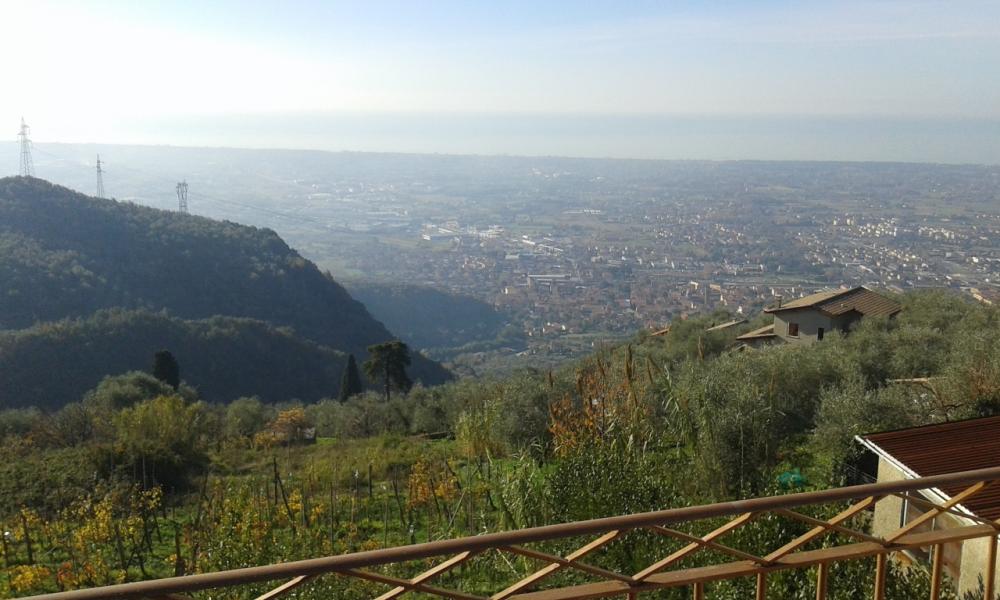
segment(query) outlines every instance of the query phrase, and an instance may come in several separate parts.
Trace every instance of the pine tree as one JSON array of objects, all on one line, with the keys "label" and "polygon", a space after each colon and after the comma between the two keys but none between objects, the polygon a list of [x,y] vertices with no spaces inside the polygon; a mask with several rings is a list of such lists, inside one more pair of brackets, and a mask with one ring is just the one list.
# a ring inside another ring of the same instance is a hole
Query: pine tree
[{"label": "pine tree", "polygon": [[367,347],[370,357],[363,365],[365,373],[372,382],[382,381],[386,401],[390,400],[390,389],[395,388],[406,393],[413,385],[405,370],[411,363],[408,346],[403,342],[396,340]]},{"label": "pine tree", "polygon": [[339,394],[339,400],[342,402],[355,395],[362,393],[364,389],[354,355],[352,354],[348,356],[341,380]]},{"label": "pine tree", "polygon": [[167,350],[161,350],[155,353],[152,373],[155,378],[171,386],[175,391],[178,390],[180,383],[180,370],[179,365],[172,353]]}]

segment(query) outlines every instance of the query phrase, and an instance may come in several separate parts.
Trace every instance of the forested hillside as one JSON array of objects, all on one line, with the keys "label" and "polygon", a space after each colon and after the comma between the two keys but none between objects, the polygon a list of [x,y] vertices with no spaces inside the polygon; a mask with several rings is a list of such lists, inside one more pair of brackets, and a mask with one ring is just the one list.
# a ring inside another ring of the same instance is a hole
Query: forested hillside
[{"label": "forested hillside", "polygon": [[[21,409],[0,412],[0,530],[12,531],[0,595],[13,595],[255,565],[524,527],[781,493],[788,487],[820,489],[854,482],[859,451],[856,434],[1000,413],[1000,311],[942,292],[901,296],[903,310],[896,318],[866,318],[848,334],[830,333],[820,344],[735,351],[736,330],[707,331],[732,316],[720,313],[675,322],[666,336],[643,336],[552,372],[529,370],[501,378],[469,378],[432,388],[417,386],[388,400],[374,392],[314,403],[271,405],[246,397],[224,406],[200,401],[197,392],[182,385],[178,392],[147,375],[133,373],[103,380],[80,400],[52,413]],[[755,520],[726,536],[734,548],[759,555],[810,529],[806,524],[770,518]],[[467,592],[485,593],[492,578],[513,582],[534,570],[521,563],[504,563],[470,560],[457,575]],[[873,558],[839,563],[831,571],[836,600],[871,597]],[[660,537],[638,553],[613,549],[587,559],[616,572],[633,572],[678,547]],[[892,566],[885,597],[890,600],[930,597],[927,572]],[[296,592],[303,598],[369,597],[383,590],[328,576]],[[774,571],[767,579],[773,598],[799,598],[813,590],[808,571]],[[710,597],[729,600],[753,597],[753,578],[716,584]],[[294,436],[315,427],[319,443],[304,446]],[[563,554],[576,547],[569,541],[544,547],[549,554]],[[827,520],[843,507],[830,506],[808,513]],[[688,590],[666,590],[659,595],[670,600],[688,599]],[[233,597],[254,598],[268,589],[259,584]],[[721,523],[703,522],[691,533],[703,536]],[[147,315],[109,314],[104,319],[156,319]],[[394,575],[411,577],[427,566],[415,564]],[[689,566],[705,566],[714,559],[699,552]],[[548,583],[573,583],[572,574],[555,574]],[[854,525],[864,528],[868,513],[857,515]]]},{"label": "forested hillside", "polygon": [[167,347],[180,363],[182,379],[208,401],[227,402],[241,396],[257,396],[266,402],[278,402],[294,398],[309,402],[336,395],[346,355],[296,336],[286,329],[277,329],[264,322],[245,318],[215,317],[203,320],[183,320],[158,313],[110,309],[99,311],[91,317],[46,323],[21,330],[0,333],[0,406],[54,409],[78,400],[107,374],[149,370],[155,352]]},{"label": "forested hillside", "polygon": [[[203,319],[218,315],[255,319],[280,327],[291,327],[297,336],[324,346],[363,357],[366,347],[395,337],[335,281],[293,250],[273,231],[86,196],[35,178],[0,178],[0,329],[20,329],[44,322],[73,317],[87,317],[102,308],[164,310],[181,319]],[[448,379],[448,373],[439,365],[415,354],[412,374],[415,379],[434,384]],[[51,363],[52,372],[59,372],[62,365]]]},{"label": "forested hillside", "polygon": [[467,296],[453,295],[428,287],[398,283],[386,283],[370,281],[345,281],[345,285],[353,297],[362,302],[368,310],[393,331],[416,348],[452,348],[475,342],[494,340],[507,322],[507,318],[488,304]]},{"label": "forested hillside", "polygon": [[363,303],[376,318],[426,356],[444,364],[457,375],[474,377],[490,373],[509,373],[523,367],[527,360],[517,355],[527,346],[526,336],[522,327],[510,322],[510,316],[477,299],[468,296],[447,293],[430,287],[394,282],[348,280],[343,283],[352,295]]}]

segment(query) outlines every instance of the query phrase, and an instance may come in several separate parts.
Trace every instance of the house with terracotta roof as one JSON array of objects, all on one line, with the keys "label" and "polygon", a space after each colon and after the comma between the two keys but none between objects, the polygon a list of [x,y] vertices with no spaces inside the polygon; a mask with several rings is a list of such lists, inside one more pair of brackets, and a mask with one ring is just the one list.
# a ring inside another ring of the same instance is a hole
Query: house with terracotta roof
[{"label": "house with terracotta roof", "polygon": [[766,308],[764,312],[775,316],[772,324],[739,336],[737,340],[753,346],[774,342],[783,342],[797,344],[809,344],[821,341],[827,332],[836,331],[847,332],[853,324],[865,317],[892,317],[902,309],[900,303],[862,286],[854,288],[820,292]]},{"label": "house with terracotta roof", "polygon": [[[872,465],[877,462],[877,482],[896,481],[1000,466],[1000,415],[863,435],[855,439],[865,449]],[[921,492],[919,496],[904,497],[888,496],[875,503],[872,535],[882,537],[915,520],[930,508],[922,500],[941,504],[948,502],[968,487],[960,485]],[[989,544],[997,544],[997,538],[983,538],[945,544],[942,555],[944,569],[956,583],[960,594],[979,589],[980,581],[986,571]],[[1000,486],[994,484],[966,497],[949,512],[941,514],[923,524],[919,531],[1000,521]],[[925,561],[929,558],[921,552],[907,551],[910,558],[916,561]]]}]

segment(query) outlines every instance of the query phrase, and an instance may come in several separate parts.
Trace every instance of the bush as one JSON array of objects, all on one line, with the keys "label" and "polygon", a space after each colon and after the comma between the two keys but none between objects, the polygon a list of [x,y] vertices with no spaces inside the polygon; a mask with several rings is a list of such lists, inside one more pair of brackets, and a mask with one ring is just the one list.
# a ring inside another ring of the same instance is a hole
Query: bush
[{"label": "bush", "polygon": [[142,402],[120,412],[114,419],[115,437],[114,448],[119,464],[132,473],[134,479],[142,482],[145,488],[157,483],[170,487],[184,487],[195,472],[203,469],[207,462],[206,445],[203,434],[208,431],[205,407],[199,403],[190,404],[178,395],[166,395]]}]

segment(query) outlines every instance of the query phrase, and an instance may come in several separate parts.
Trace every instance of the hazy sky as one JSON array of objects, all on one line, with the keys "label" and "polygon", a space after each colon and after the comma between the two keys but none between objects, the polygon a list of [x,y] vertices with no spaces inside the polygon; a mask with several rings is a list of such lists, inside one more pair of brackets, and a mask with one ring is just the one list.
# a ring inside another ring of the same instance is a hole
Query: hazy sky
[{"label": "hazy sky", "polygon": [[[794,118],[837,117],[1000,122],[1000,3],[996,1],[897,2],[893,1],[777,2],[473,1],[327,2],[323,1],[67,2],[0,0],[0,63],[5,81],[0,91],[0,119],[13,134],[22,113],[40,141],[70,141],[228,144],[226,130],[194,139],[190,130],[219,116],[239,117],[231,145],[297,146],[268,134],[255,137],[253,123],[271,126],[290,116],[398,115],[498,119],[556,114],[566,117]],[[362,135],[355,148],[395,150],[391,134],[372,146]],[[578,151],[584,155],[602,155],[598,136]],[[628,155],[627,143],[602,153]],[[492,148],[471,143],[468,151],[490,152]],[[330,149],[346,149],[344,140],[332,140]],[[545,153],[526,146],[520,154]],[[441,151],[429,138],[426,150]]]}]

